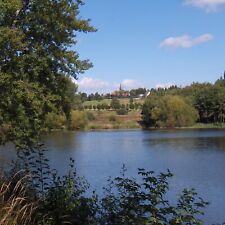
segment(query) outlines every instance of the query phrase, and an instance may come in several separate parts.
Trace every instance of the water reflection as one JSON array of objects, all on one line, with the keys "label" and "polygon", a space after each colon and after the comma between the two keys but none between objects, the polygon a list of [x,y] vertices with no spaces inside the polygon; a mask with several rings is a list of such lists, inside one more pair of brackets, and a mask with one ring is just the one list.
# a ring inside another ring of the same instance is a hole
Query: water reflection
[{"label": "water reflection", "polygon": [[[67,165],[70,157],[75,159],[78,174],[86,177],[90,183],[92,188],[101,192],[101,187],[105,185],[106,181],[109,176],[118,176],[121,166],[125,163],[128,170],[128,175],[135,176],[138,168],[144,168],[158,172],[164,171],[169,168],[175,175],[171,182],[170,200],[174,199],[174,195],[186,187],[195,187],[205,199],[209,200],[211,204],[207,211],[205,224],[209,224],[225,221],[224,211],[225,207],[225,202],[222,197],[225,196],[225,180],[223,174],[225,170],[225,130],[182,130],[146,131],[139,130],[135,131],[121,131],[99,132],[55,132],[43,137],[44,142],[49,150],[48,155],[51,161],[51,166],[59,170],[61,174],[65,173],[68,169]],[[0,157],[9,159],[11,155],[9,146],[7,151],[6,149],[0,151]]]},{"label": "water reflection", "polygon": [[153,139],[151,138],[144,141],[147,143],[151,146],[153,147],[157,147],[159,145],[164,145],[167,147],[165,148],[170,148],[176,150],[181,150],[179,149],[188,150],[196,150],[194,149],[201,150],[216,150],[225,151],[225,138],[223,137],[180,137],[178,138],[161,138]]}]

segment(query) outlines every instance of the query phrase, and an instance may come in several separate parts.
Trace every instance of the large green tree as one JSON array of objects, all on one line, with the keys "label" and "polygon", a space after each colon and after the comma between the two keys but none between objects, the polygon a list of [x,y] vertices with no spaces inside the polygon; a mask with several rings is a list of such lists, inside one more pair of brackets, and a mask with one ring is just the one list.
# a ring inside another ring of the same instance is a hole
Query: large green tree
[{"label": "large green tree", "polygon": [[[143,119],[146,124],[154,124],[153,118],[151,115],[152,113],[150,109],[155,107],[155,105],[159,105],[159,108],[165,108],[166,104],[162,102],[163,96],[179,96],[184,99],[187,104],[193,107],[197,110],[198,114],[198,118],[197,122],[204,123],[219,123],[221,124],[225,122],[225,79],[221,78],[214,83],[216,84],[208,83],[194,83],[188,86],[182,88],[174,86],[167,89],[152,89],[150,97],[147,99],[143,109]],[[158,113],[157,109],[156,111],[153,111],[153,115],[157,115],[156,112]]]},{"label": "large green tree", "polygon": [[187,102],[186,103],[185,99],[180,96],[174,95],[162,95],[155,93],[153,93],[148,96],[143,106],[142,115],[144,124],[148,127],[183,127],[193,125],[196,121],[198,117],[197,111]]},{"label": "large green tree", "polygon": [[77,33],[82,32],[92,32],[96,30],[89,24],[90,20],[81,19],[79,15],[79,8],[84,3],[80,0],[0,0],[0,51],[1,49],[0,61],[0,142],[20,140],[20,144],[29,144],[35,141],[43,125],[46,113],[53,111],[64,113],[69,117],[73,97],[76,87],[71,81],[71,77],[76,79],[78,74],[81,73],[92,66],[88,60],[81,60],[79,54],[73,49],[77,42],[76,37]]}]

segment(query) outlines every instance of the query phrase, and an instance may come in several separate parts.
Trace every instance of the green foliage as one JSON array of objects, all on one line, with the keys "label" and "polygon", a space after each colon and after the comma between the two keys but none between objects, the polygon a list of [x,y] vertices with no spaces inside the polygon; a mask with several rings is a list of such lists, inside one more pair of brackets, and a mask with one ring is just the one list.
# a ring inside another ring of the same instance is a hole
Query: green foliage
[{"label": "green foliage", "polygon": [[49,160],[45,157],[46,149],[42,148],[44,146],[39,144],[30,149],[27,149],[20,153],[20,159],[22,159],[22,166],[29,175],[28,179],[26,179],[26,186],[28,186],[30,190],[27,197],[29,198],[30,202],[38,202],[35,212],[32,215],[32,220],[34,221],[34,225],[50,225],[73,224],[75,225],[92,224],[95,217],[95,213],[97,212],[96,203],[97,198],[94,194],[90,197],[84,197],[85,193],[89,186],[85,179],[77,176],[74,166],[74,160],[70,158],[69,170],[67,174],[63,176],[58,175],[57,171],[51,169],[49,165]]},{"label": "green foliage", "polygon": [[86,113],[83,111],[72,111],[71,113],[71,117],[69,123],[69,128],[72,130],[80,130],[85,129],[86,125],[87,127],[88,119]]},{"label": "green foliage", "polygon": [[66,124],[66,117],[63,115],[59,115],[55,113],[51,112],[46,115],[46,127],[49,129],[61,129],[65,128]]},{"label": "green foliage", "polygon": [[131,102],[129,105],[129,108],[132,110],[135,108],[134,103]]},{"label": "green foliage", "polygon": [[95,115],[91,112],[86,111],[88,112],[86,112],[87,118],[90,122],[91,121],[96,120],[96,119]]},{"label": "green foliage", "polygon": [[74,98],[72,109],[75,110],[83,110],[84,106],[83,106],[81,97],[80,96],[76,94]]},{"label": "green foliage", "polygon": [[102,109],[102,105],[100,104],[99,105],[98,103],[97,108],[99,111]]},{"label": "green foliage", "polygon": [[[89,20],[82,19],[79,15],[79,8],[83,3],[79,0],[72,1],[68,0],[50,1],[52,0],[41,0],[37,1],[29,0],[8,0],[6,1],[0,1],[0,48],[1,52],[0,61],[0,131],[2,134],[0,138],[0,143],[11,141],[15,142],[17,146],[23,148],[23,146],[35,143],[44,124],[45,116],[48,112],[56,111],[60,114],[64,113],[68,120],[73,103],[74,96],[77,86],[71,81],[71,77],[77,78],[77,74],[81,73],[92,66],[88,60],[81,60],[77,52],[70,47],[76,44],[76,35],[80,32],[91,32],[96,30],[89,24]],[[3,130],[3,125],[8,128]]]},{"label": "green foliage", "polygon": [[122,108],[121,107],[120,101],[116,98],[113,98],[110,104],[111,108],[115,110]]},{"label": "green foliage", "polygon": [[122,109],[117,109],[116,111],[117,115],[127,115],[128,114],[128,110],[125,108],[120,108]]},{"label": "green foliage", "polygon": [[39,209],[41,214],[47,217],[51,225],[72,224],[82,225],[85,224],[92,224],[95,217],[96,208],[95,204],[96,198],[94,195],[90,198],[84,197],[83,194],[87,191],[88,185],[84,179],[77,176],[76,172],[73,168],[73,160],[70,166],[71,168],[68,174],[62,177],[58,177],[57,173],[52,173],[52,183],[45,195],[44,201],[42,201],[42,205]]},{"label": "green foliage", "polygon": [[142,112],[143,120],[146,126],[155,127],[181,127],[190,126],[194,124],[198,118],[197,111],[181,97],[179,96],[163,95],[163,96],[157,93],[151,93],[147,99],[146,99]]},{"label": "green foliage", "polygon": [[198,91],[195,95],[195,100],[194,104],[199,113],[200,118],[200,122],[211,123],[209,122],[214,123],[218,122],[223,123],[225,122],[225,86],[222,86],[219,84],[215,85],[205,85],[200,89]]},{"label": "green foliage", "polygon": [[136,88],[138,89],[134,89],[130,90],[130,95],[133,99],[133,97],[138,97],[140,95],[145,95],[147,91],[145,88]]},{"label": "green foliage", "polygon": [[138,110],[143,106],[139,103],[134,103],[134,109],[136,110]]},{"label": "green foliage", "polygon": [[198,215],[203,214],[202,210],[209,204],[198,197],[196,193],[193,189],[189,190],[184,190],[181,195],[176,206],[171,205],[166,198],[166,194],[169,188],[168,179],[173,176],[170,171],[156,175],[155,175],[153,171],[146,171],[143,169],[139,169],[138,172],[142,182],[138,182],[133,178],[127,178],[125,175],[125,168],[123,168],[121,176],[114,179],[110,179],[108,185],[105,189],[105,195],[101,201],[101,225],[110,224],[110,225],[119,224],[125,224],[130,225],[137,224],[144,225],[149,224],[153,225],[166,224],[180,225],[185,224],[202,224],[202,221],[198,219]]},{"label": "green foliage", "polygon": [[[168,96],[174,96],[174,95],[182,97],[188,105],[194,107],[198,114],[198,122],[211,124],[210,123],[218,124],[217,123],[225,123],[225,80],[221,78],[214,83],[216,84],[206,83],[193,83],[192,85],[181,88],[176,87],[178,86],[173,86],[167,89],[152,89],[150,95],[147,99],[143,109],[143,116],[144,122],[148,124],[150,121],[151,125],[153,123],[148,115],[147,105],[154,105],[159,104],[157,105],[164,104],[159,97]],[[149,99],[153,102],[152,104]]]}]

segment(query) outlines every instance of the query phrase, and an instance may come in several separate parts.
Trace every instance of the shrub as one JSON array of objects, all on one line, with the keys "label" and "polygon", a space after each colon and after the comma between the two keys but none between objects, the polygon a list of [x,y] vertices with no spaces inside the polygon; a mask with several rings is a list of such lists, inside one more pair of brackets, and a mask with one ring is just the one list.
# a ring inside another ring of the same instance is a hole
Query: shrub
[{"label": "shrub", "polygon": [[97,107],[98,111],[102,110],[102,104],[98,104]]},{"label": "shrub", "polygon": [[134,103],[130,103],[129,108],[132,110],[135,108]]},{"label": "shrub", "polygon": [[91,112],[86,112],[87,118],[90,122],[91,121],[96,120],[96,119],[95,115]]},{"label": "shrub", "polygon": [[115,110],[122,108],[121,107],[120,101],[118,99],[114,98],[113,98],[110,104],[110,107]]},{"label": "shrub", "polygon": [[109,109],[109,105],[105,103],[102,103],[102,109],[104,110],[108,110]]},{"label": "shrub", "polygon": [[116,116],[114,115],[110,115],[109,118],[110,123],[111,122],[115,122],[116,120]]},{"label": "shrub", "polygon": [[146,171],[143,169],[139,169],[138,172],[141,182],[137,182],[134,178],[128,178],[125,174],[126,169],[123,168],[121,176],[109,180],[109,185],[105,189],[105,194],[101,202],[100,209],[101,213],[100,224],[106,225],[107,224],[125,224],[129,225],[140,224],[162,225],[171,224],[175,225],[190,224],[202,224],[202,221],[197,217],[203,213],[202,210],[209,204],[198,197],[198,196],[194,189],[189,190],[185,189],[178,198],[177,205],[171,205],[169,201],[166,199],[166,195],[169,188],[168,181],[172,175],[170,171],[157,175],[152,171]]},{"label": "shrub", "polygon": [[[70,158],[69,168],[68,173],[62,176],[58,175],[57,171],[50,168],[49,161],[46,157],[46,149],[42,148],[44,146],[40,144],[21,152],[20,157],[23,161],[22,166],[29,172],[30,176],[26,183],[32,188],[32,195],[36,196],[38,203],[37,209],[35,213],[36,223],[33,225],[61,225],[65,224],[78,225],[92,225],[95,218],[95,213],[97,210],[95,207],[96,198],[94,195],[90,197],[85,197],[85,193],[89,185],[85,179],[77,176],[74,166],[74,160]],[[21,225],[25,224],[17,224]]]},{"label": "shrub", "polygon": [[119,115],[127,115],[128,114],[128,110],[126,108],[123,108],[116,110],[116,113]]},{"label": "shrub", "polygon": [[69,128],[73,130],[81,130],[86,128],[84,127],[86,127],[88,123],[88,119],[86,113],[83,111],[72,111],[71,116],[70,122],[69,124]]},{"label": "shrub", "polygon": [[66,117],[64,115],[60,115],[53,112],[46,114],[46,121],[45,119],[46,127],[49,129],[61,129],[65,127],[66,123]]}]

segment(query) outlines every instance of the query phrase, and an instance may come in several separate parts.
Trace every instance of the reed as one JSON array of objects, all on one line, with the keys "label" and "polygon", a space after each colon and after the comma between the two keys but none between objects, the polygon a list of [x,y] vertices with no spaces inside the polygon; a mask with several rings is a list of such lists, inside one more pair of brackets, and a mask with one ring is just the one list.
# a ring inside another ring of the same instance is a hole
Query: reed
[{"label": "reed", "polygon": [[34,220],[33,215],[37,207],[37,204],[29,199],[28,191],[29,191],[24,182],[27,177],[25,176],[21,178],[19,173],[16,173],[14,176],[9,179],[5,179],[2,175],[0,178],[0,225],[32,225]]}]

